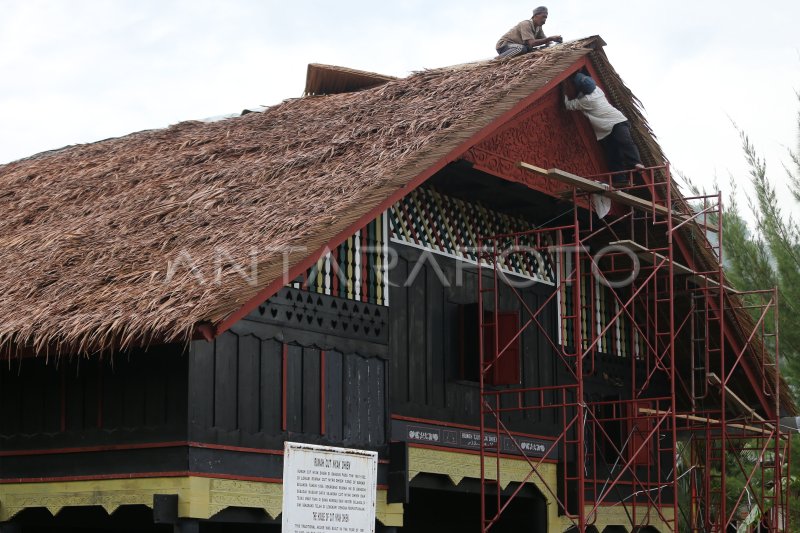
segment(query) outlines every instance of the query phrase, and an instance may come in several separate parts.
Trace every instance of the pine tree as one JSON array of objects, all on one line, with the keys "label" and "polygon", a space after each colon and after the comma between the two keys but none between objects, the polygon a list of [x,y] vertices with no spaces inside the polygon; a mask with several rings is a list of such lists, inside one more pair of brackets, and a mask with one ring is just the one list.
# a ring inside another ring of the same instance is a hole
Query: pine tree
[{"label": "pine tree", "polygon": [[[800,227],[793,213],[800,213],[800,135],[795,150],[789,150],[790,165],[783,167],[795,209],[785,213],[780,207],[774,183],[768,175],[766,161],[760,157],[749,137],[738,128],[748,168],[748,179],[756,195],[748,197],[747,209],[754,224],[750,226],[737,199],[737,182],[733,176],[731,182],[733,192],[723,215],[724,265],[728,281],[734,288],[744,291],[777,287],[779,295],[779,353],[782,375],[791,388],[796,405],[800,394]],[[792,531],[797,531],[800,518],[800,478],[792,476],[784,490],[788,490],[790,496],[789,511]],[[732,467],[733,474],[728,478],[729,482],[737,480],[742,476]],[[800,444],[800,438],[796,435],[791,438],[794,449]],[[798,113],[798,131],[800,131],[800,113]],[[773,331],[775,324],[768,324]]]},{"label": "pine tree", "polygon": [[[731,175],[731,193],[723,214],[723,262],[728,285],[740,291],[751,291],[778,288],[779,298],[779,353],[782,377],[789,384],[796,405],[800,405],[800,226],[796,217],[800,212],[800,135],[794,150],[788,150],[790,164],[781,168],[787,179],[793,209],[786,213],[779,204],[774,183],[768,174],[766,161],[762,158],[746,133],[737,127],[747,165],[747,179]],[[800,476],[792,475],[784,489],[789,491],[790,531],[800,531]],[[737,465],[726,465],[728,497],[735,498],[744,488],[744,474]],[[742,184],[751,186],[754,194],[748,195],[746,208],[738,200]],[[730,450],[744,465],[753,465],[755,460],[742,451]],[[686,177],[681,176],[696,197],[702,194]],[[792,449],[800,449],[800,435],[793,435]],[[768,317],[766,321],[768,331],[775,331],[775,324]],[[748,517],[756,524],[760,517]],[[800,132],[800,112],[798,112],[798,132]],[[728,506],[735,505],[734,499],[730,499]]]},{"label": "pine tree", "polygon": [[[796,398],[800,392],[800,226],[791,213],[784,213],[779,204],[775,187],[768,175],[766,161],[758,155],[757,150],[744,132],[739,130],[743,151],[747,161],[749,173],[749,181],[755,193],[748,201],[748,210],[755,223],[754,228],[748,225],[736,197],[736,181],[732,178],[733,195],[724,212],[723,223],[725,272],[731,285],[740,291],[763,289],[777,286],[779,291],[780,311],[779,333],[782,374],[791,387]],[[792,165],[784,167],[793,201],[798,208],[795,212],[800,212],[800,140],[796,151],[788,150]],[[800,130],[800,114],[798,114],[798,127]]]}]

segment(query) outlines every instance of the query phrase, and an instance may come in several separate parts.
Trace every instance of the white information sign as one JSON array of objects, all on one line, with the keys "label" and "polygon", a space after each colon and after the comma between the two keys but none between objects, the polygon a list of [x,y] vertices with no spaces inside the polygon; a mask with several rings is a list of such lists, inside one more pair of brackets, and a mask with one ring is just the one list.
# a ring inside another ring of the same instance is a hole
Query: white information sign
[{"label": "white information sign", "polygon": [[374,533],[378,452],[286,442],[284,452],[282,526],[283,533]]}]

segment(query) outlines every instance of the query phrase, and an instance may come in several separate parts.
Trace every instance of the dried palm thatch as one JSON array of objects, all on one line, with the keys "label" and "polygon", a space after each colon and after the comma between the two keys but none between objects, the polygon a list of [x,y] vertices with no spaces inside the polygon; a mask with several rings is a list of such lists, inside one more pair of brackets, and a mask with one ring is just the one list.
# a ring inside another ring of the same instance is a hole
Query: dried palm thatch
[{"label": "dried palm thatch", "polygon": [[317,64],[308,64],[306,83],[303,96],[346,93],[382,85],[397,78],[376,73],[336,66]]},{"label": "dried palm thatch", "polygon": [[[0,248],[5,268],[0,274],[0,346],[28,346],[37,351],[87,351],[122,348],[154,341],[188,340],[198,323],[218,323],[283,274],[283,250],[292,246],[314,251],[448,153],[593,49],[594,37],[506,61],[491,61],[422,72],[356,93],[290,100],[261,112],[214,123],[186,122],[170,127],[41,154],[0,167]],[[253,266],[256,274],[245,280],[235,265]],[[302,259],[292,255],[289,266]]]},{"label": "dried palm thatch", "polygon": [[[27,347],[37,352],[85,352],[124,348],[151,342],[188,341],[198,324],[220,322],[282,276],[286,269],[321,247],[413,179],[587,54],[602,78],[610,99],[629,118],[644,160],[656,166],[666,160],[642,115],[640,104],[619,77],[598,45],[603,40],[593,37],[505,61],[489,61],[421,72],[401,80],[342,68],[310,66],[316,85],[306,93],[335,92],[326,86],[355,82],[361,92],[290,100],[261,112],[214,123],[192,122],[41,154],[0,167],[0,250],[5,268],[0,274],[0,348]],[[740,313],[734,317],[746,331],[750,321]],[[699,250],[703,263],[714,262],[707,251]],[[755,350],[755,359],[765,357],[763,350]],[[294,248],[299,252],[284,257],[285,251]]]}]

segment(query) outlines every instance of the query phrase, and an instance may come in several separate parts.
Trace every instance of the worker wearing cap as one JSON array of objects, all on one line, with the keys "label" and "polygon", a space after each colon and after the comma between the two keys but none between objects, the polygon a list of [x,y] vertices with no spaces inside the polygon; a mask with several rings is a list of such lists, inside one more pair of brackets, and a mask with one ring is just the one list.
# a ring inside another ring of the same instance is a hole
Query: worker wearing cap
[{"label": "worker wearing cap", "polygon": [[544,6],[539,6],[533,10],[533,15],[531,19],[522,21],[516,25],[500,38],[496,45],[497,54],[502,58],[511,57],[529,52],[538,47],[547,45],[553,42],[562,43],[562,37],[558,35],[547,38],[543,32],[542,27],[545,23],[548,16],[548,9]]},{"label": "worker wearing cap", "polygon": [[581,72],[577,72],[573,78],[574,86],[580,92],[576,98],[570,100],[565,94],[564,99],[565,105],[568,110],[581,110],[589,120],[597,139],[604,148],[610,170],[619,171],[634,169],[643,169],[638,148],[632,138],[629,122],[623,114],[609,103],[605,95],[592,78]]}]

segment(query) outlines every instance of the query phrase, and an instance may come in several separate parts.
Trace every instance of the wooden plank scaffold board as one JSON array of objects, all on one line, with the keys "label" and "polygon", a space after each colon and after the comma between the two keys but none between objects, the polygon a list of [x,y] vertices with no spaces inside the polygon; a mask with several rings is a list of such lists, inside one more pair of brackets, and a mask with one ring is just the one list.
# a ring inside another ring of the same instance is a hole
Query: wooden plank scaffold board
[{"label": "wooden plank scaffold board", "polygon": [[[669,215],[669,210],[666,206],[658,204],[623,191],[611,188],[608,184],[582,177],[560,169],[545,169],[520,161],[519,167],[546,177],[554,179],[563,183],[580,189],[585,192],[604,195],[624,205],[649,211],[654,211],[660,215],[665,216]],[[698,221],[696,217],[672,210],[672,217],[679,222],[684,222],[692,220],[700,227],[710,231],[718,233],[720,228],[712,223]]]},{"label": "wooden plank scaffold board", "polygon": [[[586,192],[602,194],[624,205],[649,211],[654,211],[659,214],[667,217],[670,213],[667,207],[622,191],[610,188],[608,184],[592,180],[558,169],[545,169],[523,162],[519,162],[519,167],[566,184],[580,189]],[[675,218],[681,216],[673,210],[672,214]]]},{"label": "wooden plank scaffold board", "polygon": [[[642,260],[650,264],[660,263],[666,260],[666,256],[648,249],[635,241],[630,240],[611,241],[609,245],[622,247],[629,250]],[[691,281],[698,287],[710,287],[719,288],[719,282],[704,274],[698,273],[689,267],[673,260],[673,270],[675,274],[688,276]],[[736,292],[732,289],[725,286],[725,290],[732,292]]]},{"label": "wooden plank scaffold board", "polygon": [[[771,435],[773,432],[773,426],[761,427],[739,423],[727,422],[724,425],[729,428],[739,429],[745,432],[753,433],[757,435]],[[702,423],[721,428],[724,423],[720,420],[708,417],[694,415],[681,413],[676,413],[675,418],[683,420]],[[669,411],[640,407],[637,411],[643,415],[653,415],[660,416],[669,415]]]}]

